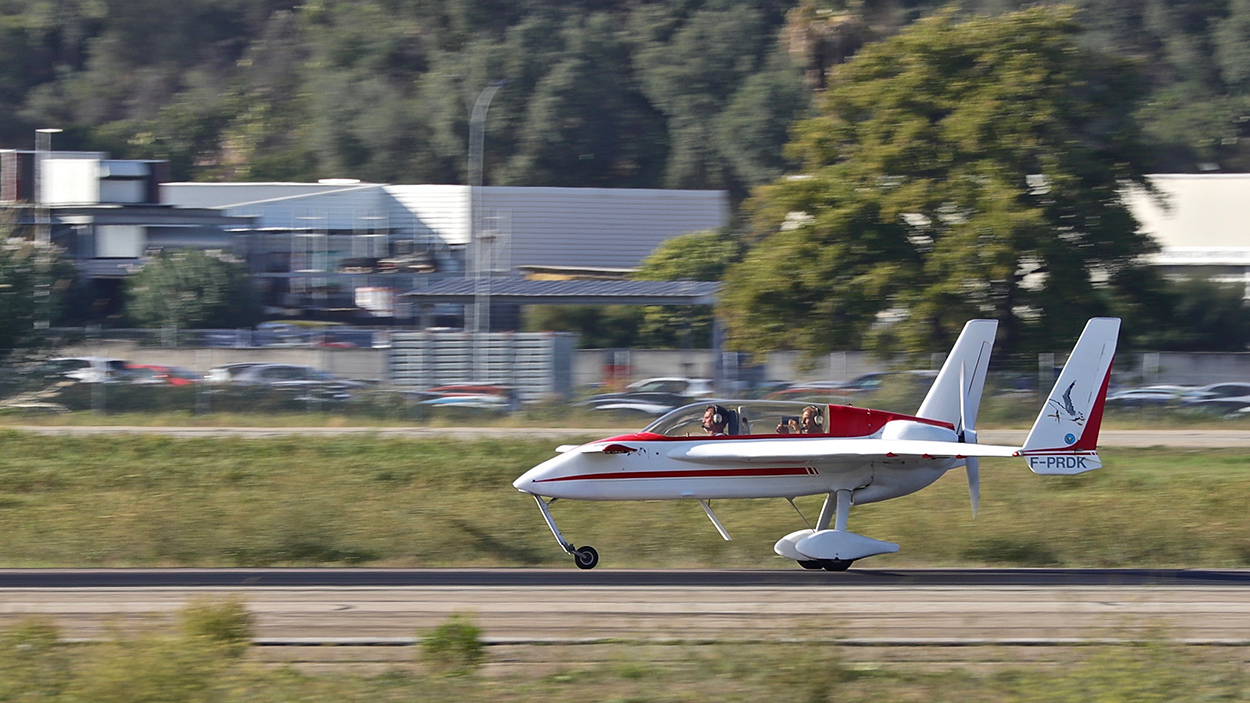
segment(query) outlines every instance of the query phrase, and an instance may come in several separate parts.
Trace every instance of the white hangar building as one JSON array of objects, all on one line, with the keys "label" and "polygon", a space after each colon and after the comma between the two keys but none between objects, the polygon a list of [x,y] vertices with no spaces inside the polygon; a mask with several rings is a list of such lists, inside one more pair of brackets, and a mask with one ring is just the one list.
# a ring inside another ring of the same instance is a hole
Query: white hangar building
[{"label": "white hangar building", "polygon": [[[408,316],[394,307],[396,295],[447,277],[463,277],[484,270],[501,277],[536,271],[559,275],[561,271],[623,272],[634,268],[661,243],[674,236],[723,226],[729,221],[728,197],[723,191],[483,186],[472,204],[468,185],[391,185],[329,180],[315,183],[166,183],[161,186],[162,201],[176,207],[215,210],[226,216],[248,220],[252,224],[234,229],[236,253],[250,261],[254,275],[263,280],[269,297],[287,307],[304,309],[364,307],[384,315]],[[473,212],[479,213],[479,242],[471,242]]]}]

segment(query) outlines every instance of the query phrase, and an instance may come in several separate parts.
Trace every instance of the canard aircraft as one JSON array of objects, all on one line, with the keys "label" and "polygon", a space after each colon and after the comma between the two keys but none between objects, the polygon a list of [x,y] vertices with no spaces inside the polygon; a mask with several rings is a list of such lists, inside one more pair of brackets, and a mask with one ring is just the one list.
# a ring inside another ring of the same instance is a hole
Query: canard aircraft
[{"label": "canard aircraft", "polygon": [[525,472],[512,485],[533,497],[554,537],[581,569],[594,569],[600,557],[592,546],[575,547],[561,535],[548,505],[558,499],[606,501],[641,500],[697,500],[723,539],[732,539],[710,505],[712,500],[739,498],[785,498],[793,507],[796,496],[827,496],[814,526],[794,507],[808,527],[788,534],[775,542],[774,551],[808,569],[845,570],[857,559],[898,551],[898,545],[847,531],[849,508],[911,494],[929,485],[951,469],[965,468],[974,517],[979,503],[979,458],[984,457],[1021,457],[1036,474],[1072,475],[1101,467],[1096,445],[1120,323],[1115,317],[1090,319],[1021,447],[978,444],[975,424],[997,327],[996,320],[968,321],[915,416],[837,404],[811,406],[790,401],[705,401],[673,410],[639,432],[556,449],[561,454]]}]

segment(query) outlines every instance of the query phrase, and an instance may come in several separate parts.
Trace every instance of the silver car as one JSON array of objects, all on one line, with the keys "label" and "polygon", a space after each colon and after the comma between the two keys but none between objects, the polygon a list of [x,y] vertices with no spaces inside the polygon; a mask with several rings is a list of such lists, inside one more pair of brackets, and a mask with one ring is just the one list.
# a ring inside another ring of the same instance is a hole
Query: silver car
[{"label": "silver car", "polygon": [[259,363],[232,370],[229,384],[244,386],[261,386],[277,390],[282,390],[300,393],[302,397],[338,400],[350,399],[350,391],[363,387],[364,383],[357,381],[339,378],[319,369],[306,366],[272,363]]}]

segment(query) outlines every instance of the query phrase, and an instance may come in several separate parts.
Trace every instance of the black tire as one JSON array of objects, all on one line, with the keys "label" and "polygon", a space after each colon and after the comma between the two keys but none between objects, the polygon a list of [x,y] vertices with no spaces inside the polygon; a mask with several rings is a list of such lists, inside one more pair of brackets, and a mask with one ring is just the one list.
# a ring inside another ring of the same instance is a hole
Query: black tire
[{"label": "black tire", "polygon": [[823,568],[822,562],[817,561],[813,560],[811,561],[797,561],[798,565],[805,569],[810,570],[818,570]]},{"label": "black tire", "polygon": [[587,570],[592,569],[598,564],[599,556],[596,550],[590,546],[584,546],[574,550],[574,558],[576,566],[580,569]]},{"label": "black tire", "polygon": [[823,568],[828,571],[832,571],[836,572],[845,571],[850,567],[854,560],[846,560],[834,559],[824,561]]}]

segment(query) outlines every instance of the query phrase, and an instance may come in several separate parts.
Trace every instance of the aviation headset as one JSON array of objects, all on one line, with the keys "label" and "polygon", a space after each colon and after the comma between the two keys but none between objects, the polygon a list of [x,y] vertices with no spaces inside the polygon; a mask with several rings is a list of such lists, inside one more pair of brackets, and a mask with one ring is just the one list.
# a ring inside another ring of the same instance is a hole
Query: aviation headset
[{"label": "aviation headset", "polygon": [[712,409],[714,413],[711,419],[712,423],[719,425],[725,424],[728,413],[726,409],[718,405],[709,405],[708,408]]},{"label": "aviation headset", "polygon": [[804,411],[811,410],[813,414],[815,422],[820,425],[823,425],[823,416],[820,410],[817,406],[813,405],[809,405],[804,408]]}]

